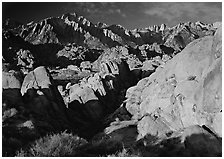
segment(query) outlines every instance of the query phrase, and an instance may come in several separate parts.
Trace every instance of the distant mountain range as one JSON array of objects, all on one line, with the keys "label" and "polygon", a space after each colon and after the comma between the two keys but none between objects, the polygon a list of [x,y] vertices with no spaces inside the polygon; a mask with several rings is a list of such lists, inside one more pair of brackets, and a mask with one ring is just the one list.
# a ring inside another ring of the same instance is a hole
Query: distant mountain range
[{"label": "distant mountain range", "polygon": [[111,48],[117,46],[129,46],[134,48],[139,45],[148,44],[150,45],[154,43],[163,44],[169,47],[174,47],[183,48],[187,44],[194,39],[201,37],[208,34],[213,34],[215,30],[213,24],[203,24],[202,22],[190,23],[192,22],[185,23],[181,23],[171,28],[164,24],[151,26],[141,29],[128,30],[120,25],[112,25],[108,26],[107,24],[101,22],[94,24],[84,17],[83,16],[79,16],[75,13],[71,14],[67,13],[59,17],[51,17],[41,20],[37,23],[31,22],[27,24],[23,25],[22,24],[8,19],[3,25],[3,29],[9,29],[15,34],[13,35],[18,35],[26,41],[35,45],[40,44],[52,43],[66,45],[71,43],[75,43],[82,46],[89,48],[96,48],[101,49],[107,47]]}]

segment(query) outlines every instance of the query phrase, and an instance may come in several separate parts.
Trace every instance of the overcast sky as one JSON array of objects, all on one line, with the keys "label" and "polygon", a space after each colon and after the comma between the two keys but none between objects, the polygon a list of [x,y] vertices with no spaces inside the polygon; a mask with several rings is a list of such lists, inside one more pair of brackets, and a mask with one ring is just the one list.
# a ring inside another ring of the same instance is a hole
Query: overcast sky
[{"label": "overcast sky", "polygon": [[27,23],[34,20],[35,21],[52,16],[59,16],[65,13],[77,13],[78,15],[82,15],[94,23],[99,22],[103,22],[109,24],[120,24],[128,29],[140,28],[144,28],[156,24],[160,24],[164,23],[169,26],[173,26],[181,22],[193,21],[191,22],[200,21],[207,23],[211,23],[222,20],[222,6],[221,2],[216,3],[206,2],[192,2],[188,3],[182,2],[162,2],[158,3],[152,2],[66,2],[50,2],[46,3],[42,2],[2,2],[2,12],[3,20],[6,18],[10,18],[18,21],[23,23]]}]

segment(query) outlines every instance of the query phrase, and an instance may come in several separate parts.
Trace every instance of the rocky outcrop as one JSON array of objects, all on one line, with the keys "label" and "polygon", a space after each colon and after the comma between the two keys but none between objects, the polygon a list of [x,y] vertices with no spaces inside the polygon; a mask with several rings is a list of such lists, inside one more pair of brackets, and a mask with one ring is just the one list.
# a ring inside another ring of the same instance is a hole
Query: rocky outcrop
[{"label": "rocky outcrop", "polygon": [[191,43],[180,53],[164,65],[164,68],[158,67],[152,75],[139,81],[137,85],[128,89],[126,96],[127,97],[126,104],[127,110],[133,115],[132,118],[140,120],[138,124],[139,139],[147,134],[157,135],[161,136],[169,132],[175,131],[194,125],[205,125],[215,133],[221,137],[221,130],[217,128],[217,125],[221,125],[220,121],[222,108],[221,107],[221,53],[221,28],[219,28],[214,36],[209,36],[196,40]]},{"label": "rocky outcrop", "polygon": [[2,72],[2,124],[2,128],[3,136],[2,134],[3,148],[3,155],[6,156],[14,154],[16,150],[20,148],[29,142],[38,137],[38,135],[32,126],[33,122],[30,119],[28,113],[25,109],[25,105],[23,101],[22,94],[21,96],[20,90],[22,83],[23,78],[21,72],[18,72],[11,70],[8,72]]},{"label": "rocky outcrop", "polygon": [[80,67],[82,71],[88,71],[89,70],[90,71],[92,66],[91,65],[90,61],[83,61],[82,63],[81,61]]},{"label": "rocky outcrop", "polygon": [[4,156],[13,155],[15,151],[28,144],[43,135],[45,135],[50,132],[58,132],[63,131],[67,129],[75,131],[75,127],[72,127],[71,121],[68,120],[67,110],[62,97],[61,96],[48,71],[45,67],[38,67],[32,71],[27,74],[24,79],[20,76],[18,72],[12,71],[7,73],[3,71],[3,138],[3,150]]},{"label": "rocky outcrop", "polygon": [[[104,118],[108,115],[116,110],[120,105],[124,97],[124,93],[127,88],[134,85],[136,81],[126,62],[127,61],[122,60],[117,57],[113,58],[115,56],[111,54],[106,54],[99,58],[102,58],[98,67],[100,73],[96,73],[82,79],[79,83],[75,84],[67,83],[66,88],[67,95],[65,95],[65,99],[69,114],[70,119],[74,122],[76,127],[84,128],[88,129],[97,130],[99,124],[104,128]],[[83,62],[82,69],[86,68]],[[131,77],[133,81],[129,80]],[[95,127],[91,126],[95,125]]]},{"label": "rocky outcrop", "polygon": [[68,104],[68,108],[73,110],[76,112],[78,112],[74,110],[80,109],[83,110],[79,113],[83,112],[82,118],[89,119],[89,121],[94,121],[98,120],[102,117],[103,113],[103,107],[100,103],[97,97],[94,93],[94,91],[90,88],[92,87],[87,87],[86,85],[82,85],[74,84],[76,85],[72,85],[69,89]]},{"label": "rocky outcrop", "polygon": [[140,151],[141,155],[141,156],[145,156],[166,157],[178,157],[176,156],[185,157],[194,157],[198,156],[202,157],[209,157],[207,156],[214,157],[221,156],[222,151],[221,148],[221,139],[216,137],[215,135],[210,132],[204,127],[202,127],[198,125],[194,125],[173,133],[168,133],[163,139],[153,136],[149,135],[145,137],[145,138],[138,141],[134,148]]},{"label": "rocky outcrop", "polygon": [[17,72],[12,70],[9,72],[2,72],[2,98],[3,106],[2,104],[3,111],[4,113],[4,110],[12,108],[18,108],[23,105],[22,98],[20,91],[22,79],[22,75],[21,72]]},{"label": "rocky outcrop", "polygon": [[181,23],[175,26],[164,31],[163,39],[164,41],[164,45],[167,46],[174,48],[176,50],[182,50],[188,44],[192,41],[199,38],[209,35],[213,35],[216,29],[212,26],[214,25],[206,24],[199,22],[191,23],[193,22],[188,22],[186,23]]},{"label": "rocky outcrop", "polygon": [[208,131],[197,125],[196,126],[192,126],[185,129],[182,134],[181,136],[181,140],[184,145],[186,150],[189,154],[187,155],[191,156],[195,155],[196,156],[218,156],[222,153],[221,146],[222,148],[221,144],[220,139],[217,139],[217,137]]},{"label": "rocky outcrop", "polygon": [[11,70],[8,72],[2,72],[2,88],[5,89],[11,89],[15,88],[20,89],[21,87],[21,83],[23,79],[22,80],[22,76],[21,72],[13,71],[15,70]]},{"label": "rocky outcrop", "polygon": [[64,102],[56,86],[51,83],[53,82],[49,73],[44,67],[39,67],[32,71],[28,74],[26,76],[24,79],[21,90],[21,94],[23,95],[25,100],[27,104],[27,109],[28,109],[33,112],[38,114],[38,115],[47,117],[48,116],[55,116],[57,113],[58,119],[63,120],[60,122],[64,122],[65,123],[61,125],[66,125],[67,121],[66,114],[66,108],[64,104]]},{"label": "rocky outcrop", "polygon": [[74,64],[78,66],[80,66],[81,62],[86,61],[94,62],[99,57],[102,52],[101,50],[88,49],[85,47],[79,46],[73,43],[74,44],[69,44],[65,46],[64,47],[62,50],[58,51],[56,55],[57,59],[55,63],[58,63],[59,66],[64,67],[68,65]]},{"label": "rocky outcrop", "polygon": [[34,68],[34,60],[35,60],[33,56],[29,50],[24,50],[20,49],[17,53],[17,58],[15,59],[18,59],[17,63],[17,67],[18,65],[21,69],[22,71],[23,69],[24,74],[26,74],[31,70]]}]

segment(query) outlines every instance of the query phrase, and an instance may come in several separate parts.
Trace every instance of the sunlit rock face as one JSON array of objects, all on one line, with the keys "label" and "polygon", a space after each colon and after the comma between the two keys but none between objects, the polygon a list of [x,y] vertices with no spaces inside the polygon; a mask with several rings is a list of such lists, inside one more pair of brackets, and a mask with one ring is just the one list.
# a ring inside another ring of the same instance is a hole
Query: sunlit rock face
[{"label": "sunlit rock face", "polygon": [[2,74],[2,91],[3,113],[5,109],[14,108],[12,107],[18,108],[18,107],[23,105],[22,98],[20,91],[20,90],[22,83],[22,77],[21,72],[12,71],[8,72],[3,71]]},{"label": "sunlit rock face", "polygon": [[120,98],[123,98],[121,94],[122,91],[134,85],[135,83],[129,79],[132,75],[127,63],[125,61],[115,58],[103,57],[104,60],[101,60],[100,65],[99,72],[91,75],[81,80],[80,83],[74,84],[73,85],[69,83],[66,87],[68,94],[65,98],[66,104],[68,108],[73,112],[79,112],[79,116],[80,116],[79,120],[87,123],[98,122],[102,121],[101,119],[105,117],[109,113],[111,113],[116,110],[119,106]]},{"label": "sunlit rock face", "polygon": [[221,40],[221,27],[216,32],[214,36],[208,36],[194,41],[187,45],[185,49],[164,65],[164,68],[159,68],[150,76],[139,81],[137,85],[128,89],[126,96],[127,97],[126,108],[133,115],[132,118],[140,120],[138,125],[139,139],[147,134],[158,135],[162,135],[167,133],[170,131],[175,131],[194,125],[204,125],[210,128],[215,133],[221,137],[221,129],[216,125],[220,125],[222,108],[221,99],[221,45],[220,47]]}]

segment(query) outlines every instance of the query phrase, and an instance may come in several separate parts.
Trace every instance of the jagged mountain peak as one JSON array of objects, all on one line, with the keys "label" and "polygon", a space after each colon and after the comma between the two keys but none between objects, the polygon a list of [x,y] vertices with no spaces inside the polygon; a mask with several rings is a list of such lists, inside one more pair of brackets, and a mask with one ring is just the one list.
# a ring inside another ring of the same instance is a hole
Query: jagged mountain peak
[{"label": "jagged mountain peak", "polygon": [[105,23],[101,22],[97,22],[95,25],[96,27],[103,28],[107,27],[109,26]]},{"label": "jagged mountain peak", "polygon": [[[180,46],[177,46],[178,49],[181,46],[182,49],[188,43],[194,39],[205,35],[205,31],[214,30],[214,28],[210,25],[199,22],[191,23],[193,22],[181,23],[173,27],[169,27],[165,24],[157,25],[150,26],[146,28],[138,28],[129,30],[119,24],[108,25],[102,22],[99,22],[95,24],[90,21],[86,18],[74,12],[75,13],[67,13],[57,17],[49,17],[39,21],[40,22],[31,22],[27,24],[22,26],[20,30],[17,30],[18,35],[20,35],[24,40],[36,45],[37,44],[54,43],[58,43],[62,45],[69,43],[75,43],[79,45],[92,48],[92,47],[101,49],[105,47],[124,46],[136,47],[138,45],[148,44],[150,45],[154,43],[161,44],[165,44],[170,47],[177,44],[171,44],[176,40],[174,40],[178,34],[188,34],[183,38],[188,37],[192,37],[186,42],[181,42]],[[182,39],[177,41],[183,41]]]},{"label": "jagged mountain peak", "polygon": [[62,19],[66,19],[65,18],[70,16],[77,17],[79,15],[74,12],[72,13],[66,13],[61,16]]}]

